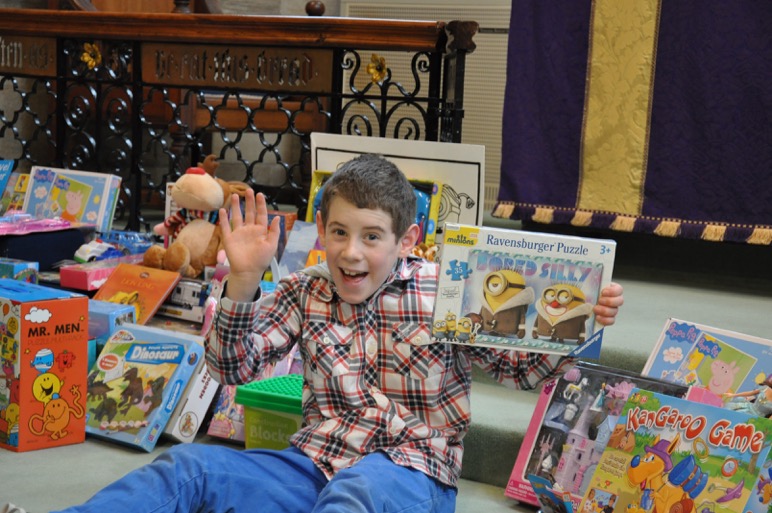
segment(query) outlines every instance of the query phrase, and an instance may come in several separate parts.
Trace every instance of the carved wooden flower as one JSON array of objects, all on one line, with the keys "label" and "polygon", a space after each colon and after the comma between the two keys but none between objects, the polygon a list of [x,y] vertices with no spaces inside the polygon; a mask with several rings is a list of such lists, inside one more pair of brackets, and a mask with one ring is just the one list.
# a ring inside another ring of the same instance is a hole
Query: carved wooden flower
[{"label": "carved wooden flower", "polygon": [[382,81],[386,77],[387,73],[387,68],[385,58],[377,55],[378,54],[372,54],[370,63],[367,66],[367,71],[371,76],[372,83],[376,83]]},{"label": "carved wooden flower", "polygon": [[84,51],[81,56],[81,61],[85,63],[88,66],[89,70],[93,70],[96,67],[101,64],[102,60],[101,52],[100,51],[96,44],[84,43],[83,47]]}]

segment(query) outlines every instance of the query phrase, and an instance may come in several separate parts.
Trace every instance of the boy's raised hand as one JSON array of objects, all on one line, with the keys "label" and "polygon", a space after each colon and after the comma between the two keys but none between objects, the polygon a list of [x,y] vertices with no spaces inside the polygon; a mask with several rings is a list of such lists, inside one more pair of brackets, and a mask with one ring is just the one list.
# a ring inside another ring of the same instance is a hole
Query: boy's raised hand
[{"label": "boy's raised hand", "polygon": [[280,218],[276,216],[269,226],[265,196],[261,193],[255,196],[251,188],[247,188],[245,199],[245,211],[242,217],[239,197],[234,194],[231,199],[230,218],[225,208],[220,209],[219,216],[224,248],[230,268],[228,277],[227,296],[235,301],[252,301],[258,289],[261,279],[276,253],[280,234]]}]

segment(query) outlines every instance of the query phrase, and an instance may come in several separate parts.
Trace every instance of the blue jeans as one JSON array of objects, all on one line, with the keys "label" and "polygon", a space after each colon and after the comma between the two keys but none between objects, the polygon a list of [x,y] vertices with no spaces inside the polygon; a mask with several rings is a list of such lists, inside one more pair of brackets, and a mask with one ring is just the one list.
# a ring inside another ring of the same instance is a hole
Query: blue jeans
[{"label": "blue jeans", "polygon": [[377,452],[366,456],[352,467],[340,471],[329,481],[305,454],[293,447],[282,451],[260,450],[239,450],[223,446],[184,444],[171,447],[150,464],[135,470],[103,489],[81,506],[66,509],[62,512],[89,512],[122,511],[135,513],[194,512],[232,513],[247,512],[347,513],[362,512],[451,513],[455,510],[456,488],[446,486],[416,470],[394,464],[385,454]]}]

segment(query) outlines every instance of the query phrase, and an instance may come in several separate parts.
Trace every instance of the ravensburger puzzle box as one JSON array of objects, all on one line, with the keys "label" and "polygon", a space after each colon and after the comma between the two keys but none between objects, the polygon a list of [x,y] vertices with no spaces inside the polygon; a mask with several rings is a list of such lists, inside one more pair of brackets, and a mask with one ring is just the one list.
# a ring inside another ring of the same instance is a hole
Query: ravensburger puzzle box
[{"label": "ravensburger puzzle box", "polygon": [[455,343],[525,350],[532,352],[579,355],[596,358],[600,348],[600,331],[596,328],[593,308],[603,287],[610,283],[613,269],[616,243],[612,240],[550,234],[446,223],[441,254],[441,263],[432,329],[434,340],[445,340]]}]

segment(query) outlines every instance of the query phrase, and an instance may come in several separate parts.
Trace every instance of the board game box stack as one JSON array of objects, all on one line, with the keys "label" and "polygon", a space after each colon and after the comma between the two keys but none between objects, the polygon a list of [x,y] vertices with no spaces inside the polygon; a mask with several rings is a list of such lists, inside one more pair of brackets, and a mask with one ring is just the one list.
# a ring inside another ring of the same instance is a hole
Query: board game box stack
[{"label": "board game box stack", "polygon": [[593,309],[601,290],[611,281],[616,245],[614,240],[595,239],[446,223],[441,251],[441,265],[433,322],[433,339],[458,343],[596,358],[600,350],[601,330],[596,330]]}]

